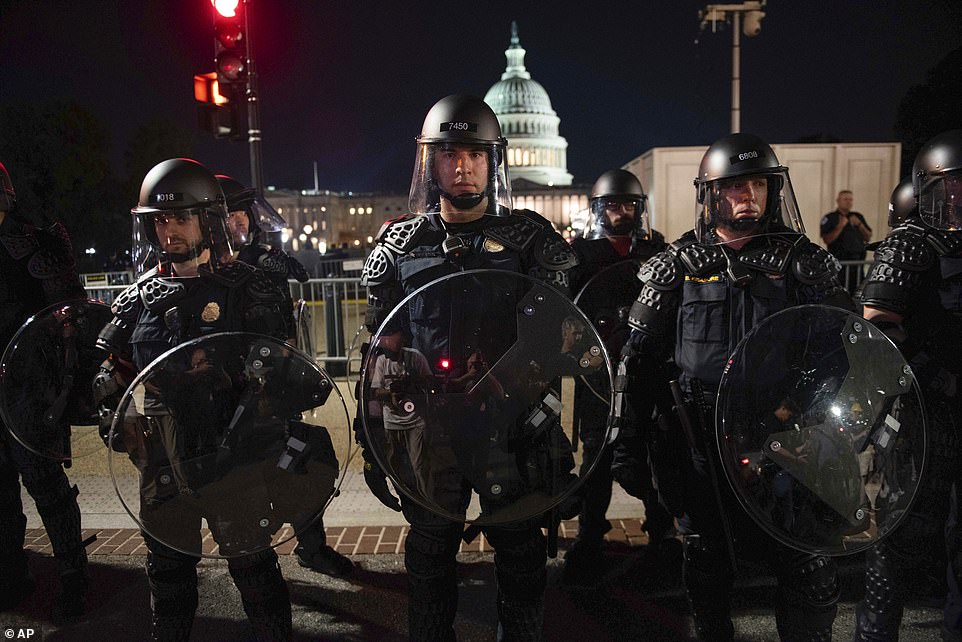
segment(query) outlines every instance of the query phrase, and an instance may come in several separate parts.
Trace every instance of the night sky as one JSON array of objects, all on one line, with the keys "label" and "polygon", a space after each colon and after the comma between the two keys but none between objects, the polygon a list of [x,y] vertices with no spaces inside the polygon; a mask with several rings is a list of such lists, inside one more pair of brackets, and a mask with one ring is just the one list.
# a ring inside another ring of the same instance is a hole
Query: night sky
[{"label": "night sky", "polygon": [[[729,130],[731,32],[704,33],[696,46],[698,1],[684,0],[605,3],[491,2],[322,2],[318,0],[255,0],[253,40],[260,79],[265,182],[279,187],[306,188],[313,186],[312,161],[318,161],[321,189],[407,191],[415,152],[414,141],[427,110],[439,97],[459,91],[483,96],[504,70],[511,20],[517,19],[528,70],[548,91],[569,145],[567,166],[577,182],[589,183],[605,169],[621,165],[652,146],[707,144]],[[899,101],[910,86],[924,81],[926,71],[962,42],[962,2],[947,0],[900,1],[770,0],[760,36],[742,39],[742,128],[777,144],[820,133],[847,141],[894,141],[893,124]],[[212,9],[208,0],[0,0],[0,100],[7,102],[69,100],[86,106],[111,128],[111,159],[120,166],[126,145],[137,126],[157,118],[172,119],[195,131],[192,76],[213,69]],[[196,129],[198,161],[248,180],[247,144],[217,141]]]}]

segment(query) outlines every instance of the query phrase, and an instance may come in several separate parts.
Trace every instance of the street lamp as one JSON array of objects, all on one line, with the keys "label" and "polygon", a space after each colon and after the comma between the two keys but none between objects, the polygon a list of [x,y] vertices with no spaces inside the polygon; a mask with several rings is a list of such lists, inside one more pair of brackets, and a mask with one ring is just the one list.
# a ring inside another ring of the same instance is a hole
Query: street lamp
[{"label": "street lamp", "polygon": [[700,27],[700,33],[711,23],[712,33],[716,32],[716,26],[718,22],[727,22],[730,16],[732,24],[732,85],[731,108],[731,133],[740,132],[740,37],[743,32],[746,37],[754,37],[760,33],[762,20],[766,14],[761,10],[765,5],[767,0],[748,0],[740,4],[709,4],[703,9],[699,11]]}]

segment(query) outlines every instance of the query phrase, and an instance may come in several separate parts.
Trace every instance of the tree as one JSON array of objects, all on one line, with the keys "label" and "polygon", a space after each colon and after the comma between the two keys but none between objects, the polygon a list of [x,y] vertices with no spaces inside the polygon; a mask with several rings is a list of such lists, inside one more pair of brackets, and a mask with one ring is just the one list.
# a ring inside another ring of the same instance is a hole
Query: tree
[{"label": "tree", "polygon": [[79,248],[103,246],[105,250],[115,241],[117,227],[111,210],[107,132],[99,120],[90,112],[78,104],[58,102],[45,105],[27,104],[8,105],[0,109],[0,122],[4,122],[4,135],[0,143],[0,156],[11,175],[17,195],[18,210],[38,225],[57,219],[64,223],[80,256]]},{"label": "tree", "polygon": [[136,203],[139,195],[139,188],[146,173],[159,162],[172,158],[183,157],[193,157],[194,134],[173,121],[161,119],[149,122],[138,128],[125,151],[124,193],[130,203]]},{"label": "tree", "polygon": [[902,176],[910,173],[916,155],[927,140],[944,131],[962,127],[962,117],[959,113],[959,106],[962,102],[962,47],[954,50],[927,72],[925,82],[911,87],[900,102],[894,126],[895,133],[902,143]]}]

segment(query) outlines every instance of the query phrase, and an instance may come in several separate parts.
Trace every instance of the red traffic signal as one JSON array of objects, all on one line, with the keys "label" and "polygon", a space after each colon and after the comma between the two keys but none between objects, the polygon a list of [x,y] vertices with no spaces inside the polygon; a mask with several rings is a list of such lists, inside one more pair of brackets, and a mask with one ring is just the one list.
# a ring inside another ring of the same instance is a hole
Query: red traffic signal
[{"label": "red traffic signal", "polygon": [[214,10],[215,54],[215,67],[218,81],[222,84],[245,83],[248,75],[248,59],[245,15],[244,6],[240,0],[211,0]]},{"label": "red traffic signal", "polygon": [[218,14],[223,17],[228,17],[228,18],[236,16],[238,7],[240,3],[240,0],[211,0],[211,3]]}]

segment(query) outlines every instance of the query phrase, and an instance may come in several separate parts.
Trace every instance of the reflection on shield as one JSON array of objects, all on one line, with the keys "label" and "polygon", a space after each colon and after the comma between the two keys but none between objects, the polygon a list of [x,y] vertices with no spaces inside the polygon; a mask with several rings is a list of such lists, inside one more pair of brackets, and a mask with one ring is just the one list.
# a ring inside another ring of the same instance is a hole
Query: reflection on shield
[{"label": "reflection on shield", "polygon": [[[170,547],[190,555],[230,557],[250,554],[286,541],[321,514],[333,495],[348,459],[350,421],[345,404],[332,379],[301,351],[270,337],[245,333],[220,333],[187,342],[161,355],[137,376],[121,400],[111,431],[111,443],[119,443],[126,452],[110,452],[110,471],[121,502],[146,533]],[[206,521],[213,538],[201,540],[202,519]]]},{"label": "reflection on shield", "polygon": [[[593,276],[582,288],[573,301],[591,322],[610,355],[617,358],[629,337],[628,314],[643,286],[637,275],[640,265],[639,260],[629,259],[608,266]],[[608,413],[608,399],[605,395],[606,385],[606,373],[579,377],[575,399],[575,422],[579,421],[585,412],[595,412],[604,407],[603,412]]]},{"label": "reflection on shield", "polygon": [[[779,541],[803,551],[831,555],[849,554],[866,548],[892,531],[904,516],[914,496],[925,455],[924,414],[920,393],[911,370],[894,344],[877,328],[854,314],[828,306],[806,305],[785,310],[761,322],[739,343],[724,372],[719,390],[716,423],[721,458],[736,495],[753,519]],[[879,481],[869,480],[862,470],[878,470]]]},{"label": "reflection on shield", "polygon": [[[554,288],[524,275],[494,270],[475,270],[442,277],[413,292],[398,305],[373,338],[364,363],[361,380],[363,424],[370,449],[399,490],[428,510],[456,521],[491,524],[521,521],[543,514],[570,496],[577,486],[571,443],[562,425],[569,425],[575,378],[592,375],[605,399],[610,401],[611,381],[608,356],[603,343],[582,312]],[[471,503],[472,491],[478,495],[478,504]]]},{"label": "reflection on shield", "polygon": [[25,447],[41,456],[63,461],[102,451],[104,447],[98,433],[99,418],[93,397],[91,384],[105,356],[96,346],[97,335],[112,318],[109,307],[97,301],[78,300],[54,304],[31,317],[12,338],[3,355],[0,379],[0,411],[7,429]]},{"label": "reflection on shield", "polygon": [[316,354],[311,331],[312,321],[311,312],[307,301],[299,298],[294,304],[294,314],[296,330],[296,335],[297,347],[312,359],[316,359]]}]

